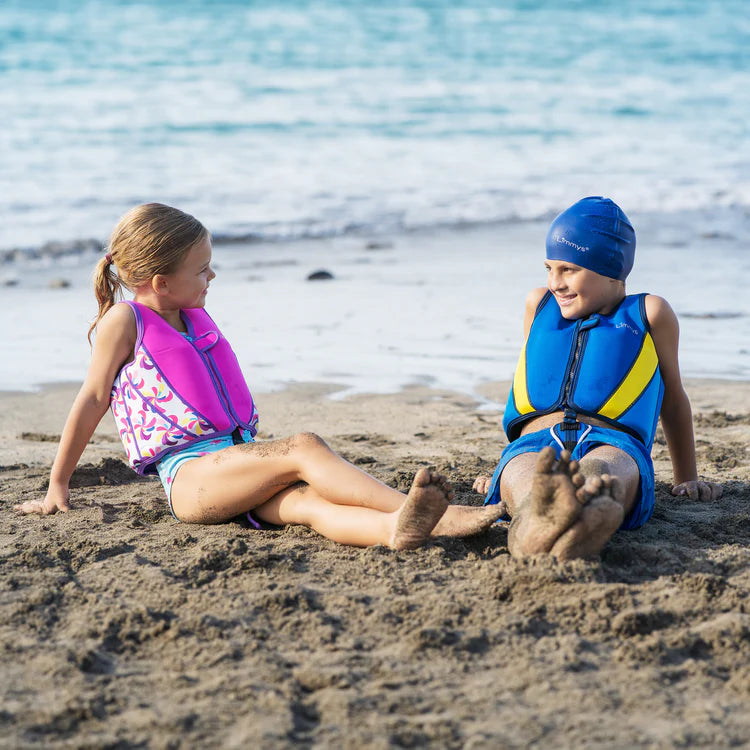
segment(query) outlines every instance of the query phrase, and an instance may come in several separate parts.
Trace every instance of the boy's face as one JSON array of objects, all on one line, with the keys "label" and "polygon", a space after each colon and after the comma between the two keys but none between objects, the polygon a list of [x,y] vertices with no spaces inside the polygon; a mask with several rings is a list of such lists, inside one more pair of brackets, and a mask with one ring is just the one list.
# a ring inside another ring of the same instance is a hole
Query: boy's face
[{"label": "boy's face", "polygon": [[605,276],[566,261],[546,260],[545,265],[547,272],[547,287],[554,295],[563,317],[569,320],[584,318],[596,313],[606,314],[612,311],[625,295],[625,286],[623,282]]}]

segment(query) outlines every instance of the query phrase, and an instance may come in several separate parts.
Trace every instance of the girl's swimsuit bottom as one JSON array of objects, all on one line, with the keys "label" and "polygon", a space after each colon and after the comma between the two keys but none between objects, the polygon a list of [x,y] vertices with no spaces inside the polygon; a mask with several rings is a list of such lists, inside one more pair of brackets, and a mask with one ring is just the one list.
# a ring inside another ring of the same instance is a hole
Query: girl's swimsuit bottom
[{"label": "girl's swimsuit bottom", "polygon": [[[641,441],[627,433],[618,430],[580,423],[575,447],[571,452],[573,459],[579,460],[597,446],[612,446],[625,452],[636,462],[640,476],[640,488],[634,507],[620,526],[621,530],[637,529],[645,524],[653,513],[655,501],[654,486],[654,470],[650,452]],[[498,503],[500,499],[500,477],[503,470],[510,460],[523,453],[539,452],[545,447],[549,446],[554,448],[558,457],[564,448],[561,423],[547,429],[523,435],[509,444],[504,450],[499,463],[493,475],[490,487],[485,500],[485,505]],[[507,515],[500,520],[510,520]]]},{"label": "girl's swimsuit bottom", "polygon": [[[155,465],[165,491],[170,512],[176,520],[180,520],[175,514],[172,506],[171,489],[177,472],[186,462],[230,447],[238,443],[237,439],[232,434],[216,438],[209,438],[194,443],[186,448],[170,454]],[[254,441],[252,434],[249,430],[239,430],[242,440],[238,442],[250,443]],[[247,512],[246,516],[250,524],[257,529],[262,528],[261,524],[252,516],[251,512]]]}]

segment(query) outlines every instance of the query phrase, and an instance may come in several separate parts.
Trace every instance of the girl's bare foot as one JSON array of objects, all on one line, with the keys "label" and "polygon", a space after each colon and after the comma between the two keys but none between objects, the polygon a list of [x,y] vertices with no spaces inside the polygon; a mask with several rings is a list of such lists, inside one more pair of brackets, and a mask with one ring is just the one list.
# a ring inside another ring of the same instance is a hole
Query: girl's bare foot
[{"label": "girl's bare foot", "polygon": [[400,550],[418,548],[429,538],[430,534],[445,512],[453,495],[449,482],[443,475],[428,469],[420,469],[415,476],[412,486],[403,505],[399,511],[390,547]]}]

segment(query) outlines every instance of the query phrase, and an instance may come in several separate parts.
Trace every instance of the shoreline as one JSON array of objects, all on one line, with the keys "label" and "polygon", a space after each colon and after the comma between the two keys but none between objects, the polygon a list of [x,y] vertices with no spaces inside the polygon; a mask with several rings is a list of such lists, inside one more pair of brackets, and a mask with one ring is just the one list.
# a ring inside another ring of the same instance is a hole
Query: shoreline
[{"label": "shoreline", "polygon": [[[483,383],[512,378],[522,344],[522,313],[527,292],[545,283],[541,249],[547,226],[536,221],[502,226],[445,229],[388,236],[388,241],[371,243],[359,236],[277,244],[219,245],[214,254],[217,276],[208,292],[207,309],[233,347],[253,391],[279,390],[290,382],[339,382],[352,393],[395,392],[408,383],[472,393]],[[750,352],[736,343],[750,337],[750,303],[736,292],[736,279],[746,263],[739,241],[712,235],[687,237],[688,229],[667,225],[648,227],[639,233],[639,259],[628,283],[628,292],[646,291],[666,298],[679,318],[681,333],[680,359],[683,376],[750,378]],[[49,376],[52,361],[55,380],[72,381],[84,376],[91,354],[85,334],[96,311],[91,282],[92,261],[84,267],[52,266],[19,272],[15,284],[3,288],[5,304],[0,314],[0,328],[7,332],[6,345],[15,356],[0,362],[0,386],[25,390]],[[672,268],[697,262],[702,256],[714,259],[699,280],[672,273]],[[307,277],[319,270],[327,270],[333,279],[311,282]]]}]

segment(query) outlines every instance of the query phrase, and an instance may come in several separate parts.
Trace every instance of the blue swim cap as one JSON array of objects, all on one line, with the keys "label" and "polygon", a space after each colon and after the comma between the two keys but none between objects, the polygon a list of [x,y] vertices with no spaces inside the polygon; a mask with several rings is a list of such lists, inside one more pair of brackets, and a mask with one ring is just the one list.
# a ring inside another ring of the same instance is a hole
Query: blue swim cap
[{"label": "blue swim cap", "polygon": [[546,257],[550,260],[567,261],[607,277],[624,281],[632,268],[636,244],[635,232],[625,213],[610,199],[599,197],[588,197],[579,201],[563,212],[552,222],[546,238]]}]

